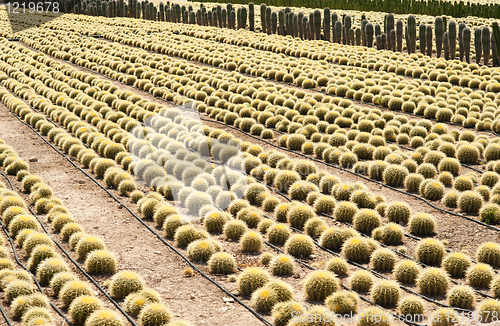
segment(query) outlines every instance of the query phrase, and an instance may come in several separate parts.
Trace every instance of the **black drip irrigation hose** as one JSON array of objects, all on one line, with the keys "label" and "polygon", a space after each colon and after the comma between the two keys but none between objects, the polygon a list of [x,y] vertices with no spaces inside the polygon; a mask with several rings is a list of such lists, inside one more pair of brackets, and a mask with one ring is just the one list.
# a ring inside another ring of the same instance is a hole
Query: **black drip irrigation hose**
[{"label": "black drip irrigation hose", "polygon": [[[20,266],[30,274],[34,281],[39,291],[43,294],[45,294],[41,286],[37,280],[35,276],[20,260],[17,254],[17,249],[16,251],[15,245],[8,231],[3,222],[0,219],[0,224],[10,243],[17,263]],[[61,316],[68,325],[73,326],[69,319],[65,316],[63,312],[58,309],[51,301],[50,303],[51,307]],[[14,187],[9,177],[0,170],[0,173],[8,182],[12,190],[15,191]],[[31,209],[28,205],[28,207],[31,212]]]},{"label": "black drip irrigation hose", "polygon": [[[30,125],[24,121],[4,103],[2,102],[17,119],[27,126],[39,137],[60,155],[64,157],[67,161],[90,179],[102,189],[114,200],[121,205],[137,220],[159,239],[162,243],[166,245],[188,263],[191,267],[216,286],[249,311],[263,323],[269,326],[275,326],[268,321],[258,313],[213,279],[202,271],[195,265],[184,255],[164,239],[153,229],[139,217],[128,207],[108,190],[104,187],[94,178],[78,166],[66,155],[57,149],[36,130]],[[65,253],[74,264],[93,282],[127,318],[134,326],[138,326],[131,318],[95,281],[92,277],[85,272],[57,242],[56,243]],[[48,233],[42,223],[41,223],[44,230]],[[35,217],[39,218],[37,215],[33,213]]]},{"label": "black drip irrigation hose", "polygon": [[5,320],[8,326],[13,326],[12,323],[9,318],[2,306],[0,304],[0,312]]}]

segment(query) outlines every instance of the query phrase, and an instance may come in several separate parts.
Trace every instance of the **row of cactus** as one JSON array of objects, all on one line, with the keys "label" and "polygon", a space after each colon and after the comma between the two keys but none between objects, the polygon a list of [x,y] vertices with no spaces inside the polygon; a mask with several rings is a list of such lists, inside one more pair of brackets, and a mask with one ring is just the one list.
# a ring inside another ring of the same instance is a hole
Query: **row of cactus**
[{"label": "row of cactus", "polygon": [[[432,197],[435,196],[430,193],[432,192],[429,192],[428,198],[432,198],[433,200],[440,199],[440,197],[443,195],[439,195],[436,197]],[[466,212],[471,212],[473,213],[478,211],[474,208],[473,210],[469,210],[463,206],[464,207],[463,211]],[[468,155],[464,155],[464,157],[471,157]],[[477,207],[476,205],[475,207]]]},{"label": "row of cactus", "polygon": [[[37,232],[38,224],[34,218],[28,219],[29,215],[23,215],[25,205],[17,206],[15,199],[10,205],[8,201],[11,197],[6,196],[0,203],[4,220],[9,222],[9,228],[18,245],[22,247],[29,256],[28,268],[36,273],[38,280],[42,286],[50,286],[54,295],[58,297],[69,310],[73,322],[77,325],[93,325],[100,322],[112,322],[118,325],[123,324],[122,318],[114,312],[105,309],[100,300],[92,295],[91,287],[87,283],[79,281],[76,275],[72,273],[64,261],[54,250],[52,241],[44,234]],[[105,274],[114,273],[117,268],[117,261],[113,254],[105,250],[106,246],[100,238],[87,234],[80,225],[76,223],[65,206],[56,198],[51,196],[50,188],[44,184],[40,177],[24,173],[27,170],[19,170],[16,176],[22,183],[23,190],[28,193],[39,213],[47,213],[47,220],[77,254],[79,259],[84,260],[85,270],[90,274]],[[126,310],[138,317],[142,324],[148,324],[153,320],[161,320],[167,324],[174,319],[168,307],[162,303],[158,293],[151,289],[146,289],[144,281],[141,276],[134,272],[128,271],[121,271],[111,278],[109,287],[111,297],[118,299],[125,299],[127,305]],[[2,102],[14,104],[16,100],[2,91]],[[12,215],[10,206],[15,207],[21,207],[20,216]],[[2,156],[8,155],[9,151],[4,148],[2,152]],[[25,116],[29,123],[33,123],[30,116]],[[102,172],[102,177],[107,178],[106,173]],[[71,146],[80,146],[77,142]],[[151,297],[155,300],[143,300]],[[92,304],[87,308],[85,303]],[[5,157],[4,163],[10,159]]]}]

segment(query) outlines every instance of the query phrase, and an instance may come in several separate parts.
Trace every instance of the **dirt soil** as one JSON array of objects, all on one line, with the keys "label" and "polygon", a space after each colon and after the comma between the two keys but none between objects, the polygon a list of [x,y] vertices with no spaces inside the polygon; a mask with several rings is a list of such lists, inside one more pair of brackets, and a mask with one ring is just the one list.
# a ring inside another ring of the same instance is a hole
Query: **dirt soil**
[{"label": "dirt soil", "polygon": [[[55,196],[61,199],[85,230],[104,239],[109,250],[116,254],[119,270],[133,270],[143,275],[148,286],[158,291],[165,303],[169,305],[176,317],[190,321],[195,325],[260,325],[260,321],[240,305],[234,302],[226,302],[227,295],[199,274],[186,278],[182,272],[189,265],[161,242],[131,215],[114,201],[101,189],[33,133],[29,128],[21,123],[4,105],[0,105],[0,138],[13,147],[24,161],[34,158],[38,161],[30,164],[30,172],[43,178],[52,188]],[[119,198],[138,215],[137,208],[128,198]],[[237,293],[235,283],[224,282],[230,291]],[[228,277],[214,277],[219,281]],[[104,279],[99,283],[104,284]]]}]

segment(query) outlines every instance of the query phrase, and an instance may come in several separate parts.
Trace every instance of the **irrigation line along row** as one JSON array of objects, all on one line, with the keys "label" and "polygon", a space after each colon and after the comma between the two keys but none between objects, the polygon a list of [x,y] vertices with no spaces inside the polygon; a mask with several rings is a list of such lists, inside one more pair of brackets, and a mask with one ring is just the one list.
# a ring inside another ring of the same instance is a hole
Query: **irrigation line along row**
[{"label": "irrigation line along row", "polygon": [[[0,219],[0,224],[9,241],[12,248],[15,259],[18,265],[28,272],[33,279],[39,291],[44,295],[44,292],[41,286],[37,280],[35,275],[21,262],[18,256],[15,246],[14,242],[9,233],[3,222]],[[68,324],[68,325],[73,326],[69,319],[65,316],[63,312],[58,309],[50,300],[49,302],[51,306]],[[4,173],[0,170],[0,175],[2,175],[8,182],[12,190],[15,191],[14,187],[9,177]],[[28,206],[29,209],[32,213],[31,207]]]},{"label": "irrigation line along row", "polygon": [[[54,150],[60,155],[64,157],[67,161],[95,183],[109,195],[114,200],[121,205],[138,221],[166,245],[188,263],[191,267],[241,305],[248,310],[263,323],[269,326],[275,326],[268,321],[263,317],[216,281],[202,271],[195,265],[184,255],[164,239],[153,229],[140,218],[134,212],[102,185],[93,177],[73,162],[70,158],[55,147],[30,125],[24,121],[4,103],[2,102],[17,119],[27,126],[39,137]],[[134,326],[138,326],[132,319],[97,283],[78,265],[60,245],[56,241],[56,243],[65,253],[74,264],[97,286],[127,318]],[[42,227],[46,230],[43,224]]]}]

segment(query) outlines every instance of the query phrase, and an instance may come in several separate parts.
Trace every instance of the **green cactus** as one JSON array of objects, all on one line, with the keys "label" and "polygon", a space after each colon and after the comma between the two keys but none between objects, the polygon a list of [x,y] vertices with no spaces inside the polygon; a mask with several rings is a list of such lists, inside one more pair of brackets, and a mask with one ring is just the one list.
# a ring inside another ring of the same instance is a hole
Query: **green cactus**
[{"label": "green cactus", "polygon": [[471,265],[471,260],[468,255],[464,253],[457,252],[455,253],[451,253],[447,255],[444,259],[442,263],[442,268],[446,271],[453,277],[460,278],[464,277],[467,270]]},{"label": "green cactus", "polygon": [[302,285],[307,298],[314,301],[323,301],[330,295],[334,292],[338,290],[340,286],[339,281],[336,276],[332,273],[326,270],[315,270],[317,271],[310,272],[303,281]]},{"label": "green cactus", "polygon": [[143,289],[145,285],[143,278],[138,274],[134,272],[125,270],[118,273],[113,276],[110,282],[109,286],[110,294],[113,298],[118,299],[123,299],[131,293],[139,291]]},{"label": "green cactus", "polygon": [[256,290],[260,288],[266,284],[270,280],[270,276],[264,269],[255,267],[251,267],[244,269],[237,279],[237,283],[238,289],[241,294],[249,296]]},{"label": "green cactus", "polygon": [[496,267],[500,266],[500,245],[496,243],[492,242],[486,242],[481,244],[478,248],[476,252],[476,257],[477,261],[481,263],[485,263],[490,265]]},{"label": "green cactus", "polygon": [[427,265],[436,266],[440,266],[444,256],[446,250],[442,242],[438,240],[434,239],[423,239],[417,244],[416,251],[416,258],[421,262]]},{"label": "green cactus", "polygon": [[398,304],[398,312],[402,315],[406,316],[410,316],[415,320],[419,316],[424,315],[425,308],[424,301],[419,297],[415,295],[409,295],[401,300]]},{"label": "green cactus", "polygon": [[309,236],[300,234],[295,234],[290,237],[286,242],[284,246],[285,248],[285,252],[290,255],[296,257],[309,257],[314,251],[314,242]]},{"label": "green cactus", "polygon": [[448,288],[449,284],[449,277],[447,273],[443,270],[439,268],[432,267],[428,267],[421,271],[416,281],[418,289],[421,294],[428,295],[441,295],[445,294]]},{"label": "green cactus", "polygon": [[471,266],[466,272],[466,278],[468,283],[472,286],[480,288],[489,288],[494,276],[494,270],[489,264],[480,263]]},{"label": "green cactus", "polygon": [[477,214],[480,210],[483,204],[483,198],[478,193],[471,191],[465,191],[458,197],[458,201],[457,203],[459,208],[461,212],[469,214]]},{"label": "green cactus", "polygon": [[410,232],[411,234],[423,236],[435,234],[436,224],[435,220],[431,215],[424,213],[419,213],[412,215],[408,223]]},{"label": "green cactus", "polygon": [[381,248],[374,251],[370,258],[370,264],[372,268],[378,271],[389,272],[393,270],[396,260],[394,253],[389,249]]},{"label": "green cactus", "polygon": [[374,229],[380,226],[382,221],[380,215],[375,210],[365,209],[360,209],[356,214],[353,219],[353,225],[356,230],[362,233],[370,235]]},{"label": "green cactus", "polygon": [[392,307],[396,306],[400,296],[400,288],[398,283],[394,281],[388,280],[381,280],[376,283],[372,286],[370,290],[370,294],[373,300],[376,304],[386,308]]},{"label": "green cactus", "polygon": [[475,292],[471,287],[462,285],[457,285],[450,289],[447,294],[447,304],[454,307],[465,309],[472,309],[474,304],[476,300]]}]

